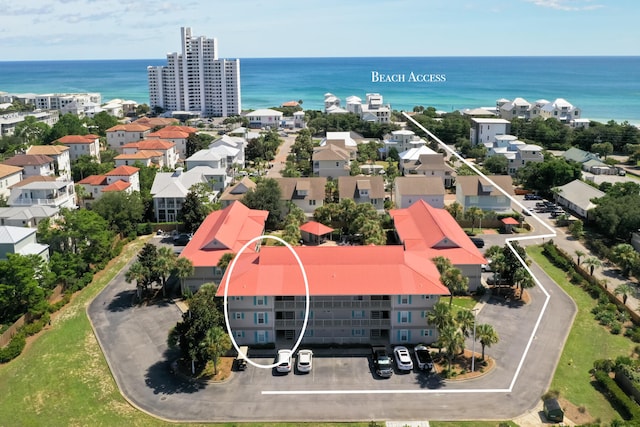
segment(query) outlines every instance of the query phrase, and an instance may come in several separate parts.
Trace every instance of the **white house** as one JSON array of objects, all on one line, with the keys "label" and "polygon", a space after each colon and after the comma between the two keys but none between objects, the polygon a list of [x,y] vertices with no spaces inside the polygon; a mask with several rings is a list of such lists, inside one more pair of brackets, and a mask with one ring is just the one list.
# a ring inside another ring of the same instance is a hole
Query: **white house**
[{"label": "white house", "polygon": [[510,123],[508,120],[495,118],[471,118],[470,141],[472,146],[494,141],[497,135],[502,135],[509,134],[510,128]]},{"label": "white house", "polygon": [[214,190],[221,192],[231,184],[232,178],[232,172],[227,162],[227,150],[223,147],[219,146],[198,151],[190,157],[186,159],[186,163],[187,171],[199,167],[208,167],[207,175],[208,179]]},{"label": "white house", "polygon": [[170,141],[161,139],[157,139],[147,139],[126,144],[122,148],[122,154],[129,155],[150,151],[153,152],[160,152],[162,159],[162,164],[158,166],[165,166],[171,169],[174,169],[178,161],[178,153],[176,148],[176,144]]},{"label": "white house", "polygon": [[23,168],[23,177],[54,176],[55,172],[54,159],[48,156],[42,155],[36,155],[18,154],[6,160],[2,163],[4,164]]},{"label": "white house", "polygon": [[152,129],[148,126],[132,123],[130,124],[121,124],[112,127],[106,130],[107,139],[107,143],[109,147],[121,153],[124,145],[132,142],[136,142],[145,139]]},{"label": "white house", "polygon": [[2,164],[0,164],[0,197],[8,198],[10,194],[9,188],[22,180],[22,173],[23,169],[22,167]]},{"label": "white house", "polygon": [[351,154],[349,150],[334,143],[314,148],[314,151],[312,155],[312,168],[314,176],[327,177],[333,177],[348,176],[350,173],[350,168]]},{"label": "white house", "polygon": [[419,137],[411,130],[395,130],[397,131],[392,131],[391,136],[383,140],[384,148],[384,152],[387,156],[390,149],[394,147],[397,153],[402,153],[412,149],[416,149],[422,147],[428,148],[425,140]]},{"label": "white house", "polygon": [[276,129],[280,127],[280,124],[282,120],[283,114],[282,112],[270,109],[259,109],[245,114],[249,122],[249,126],[253,128],[263,128],[268,127],[272,129]]},{"label": "white house", "polygon": [[46,206],[57,208],[65,208],[76,209],[74,181],[58,180],[52,176],[31,176],[12,186],[8,202],[8,206],[29,206],[33,205]]},{"label": "white house", "polygon": [[155,217],[157,222],[169,222],[176,221],[181,210],[185,199],[191,187],[196,184],[203,183],[207,184],[211,186],[210,182],[218,171],[206,166],[197,166],[185,172],[181,167],[177,168],[175,172],[160,172],[156,174],[151,190],[154,206]]},{"label": "white house", "polygon": [[57,143],[69,147],[69,156],[71,161],[77,160],[79,156],[87,155],[93,157],[100,163],[100,147],[99,136],[92,134],[87,135],[70,135],[64,136],[55,141]]},{"label": "white house", "polygon": [[572,120],[580,119],[581,114],[581,110],[562,98],[558,98],[552,102],[549,102],[540,107],[540,116],[546,118],[554,118],[563,123],[570,124]]},{"label": "white house", "polygon": [[58,218],[60,209],[49,206],[44,206],[32,205],[29,206],[0,207],[0,225],[5,225],[19,227],[37,227],[40,222],[46,219],[54,220]]},{"label": "white house", "polygon": [[66,180],[71,180],[71,169],[70,150],[67,146],[61,145],[36,145],[28,148],[26,152],[27,155],[38,155],[47,156],[53,159],[54,163],[54,169],[55,175]]},{"label": "white house", "polygon": [[169,141],[175,144],[178,156],[183,159],[186,157],[187,151],[187,141],[189,136],[196,133],[198,129],[188,126],[184,126],[170,125],[165,127],[147,135],[145,139],[159,139]]}]

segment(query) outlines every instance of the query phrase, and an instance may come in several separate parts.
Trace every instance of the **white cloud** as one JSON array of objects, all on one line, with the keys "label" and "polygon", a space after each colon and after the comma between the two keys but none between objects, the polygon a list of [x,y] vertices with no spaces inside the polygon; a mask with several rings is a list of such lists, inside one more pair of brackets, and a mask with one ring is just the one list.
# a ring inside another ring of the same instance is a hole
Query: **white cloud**
[{"label": "white cloud", "polygon": [[603,5],[593,4],[592,0],[525,0],[538,6],[545,7],[558,10],[567,11],[585,11],[598,9],[604,7]]}]

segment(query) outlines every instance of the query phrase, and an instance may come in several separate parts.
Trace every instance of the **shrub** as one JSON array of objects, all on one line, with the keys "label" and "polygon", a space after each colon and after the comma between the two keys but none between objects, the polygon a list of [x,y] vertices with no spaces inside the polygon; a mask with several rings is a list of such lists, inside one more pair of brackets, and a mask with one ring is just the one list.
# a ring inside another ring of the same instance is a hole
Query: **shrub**
[{"label": "shrub", "polygon": [[611,359],[599,359],[595,361],[594,362],[594,370],[609,372],[613,371],[613,370],[615,366],[615,362]]},{"label": "shrub", "polygon": [[628,420],[633,419],[640,420],[640,410],[637,405],[630,397],[626,395],[609,375],[608,373],[598,370],[594,372],[594,377],[601,388],[603,393],[624,419]]},{"label": "shrub", "polygon": [[13,338],[10,342],[6,347],[0,349],[0,363],[6,363],[10,361],[20,355],[26,344],[26,340],[24,334],[18,332]]},{"label": "shrub", "polygon": [[622,329],[622,325],[620,322],[616,320],[610,325],[610,329],[611,333],[615,335],[619,335],[621,333]]}]

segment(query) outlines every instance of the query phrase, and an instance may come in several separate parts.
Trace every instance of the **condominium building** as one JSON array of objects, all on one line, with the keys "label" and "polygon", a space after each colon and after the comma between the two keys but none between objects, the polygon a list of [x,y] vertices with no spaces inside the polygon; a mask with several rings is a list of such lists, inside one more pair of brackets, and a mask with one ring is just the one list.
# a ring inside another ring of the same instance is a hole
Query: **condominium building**
[{"label": "condominium building", "polygon": [[207,117],[224,117],[241,114],[240,69],[240,59],[218,59],[217,39],[200,36],[196,37],[192,35],[191,28],[187,27],[181,27],[181,53],[176,52],[167,54],[167,66],[148,66],[148,73],[150,108],[159,107],[166,111],[179,112],[185,111],[198,114]]}]

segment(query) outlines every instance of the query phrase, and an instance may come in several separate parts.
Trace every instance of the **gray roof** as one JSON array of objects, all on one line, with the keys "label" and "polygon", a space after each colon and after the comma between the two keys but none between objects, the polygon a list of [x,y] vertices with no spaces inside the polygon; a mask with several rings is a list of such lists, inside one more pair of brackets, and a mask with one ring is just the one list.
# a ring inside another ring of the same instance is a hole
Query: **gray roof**
[{"label": "gray roof", "polygon": [[200,166],[192,169],[186,172],[179,170],[172,172],[157,173],[151,188],[151,193],[154,198],[185,198],[191,186],[198,183],[207,182],[206,178],[207,174],[215,175],[216,169]]},{"label": "gray roof", "polygon": [[444,195],[445,191],[442,178],[435,176],[429,176],[418,175],[414,176],[397,177],[394,184],[398,193],[399,194],[405,196],[436,195]]},{"label": "gray roof", "polygon": [[32,228],[9,226],[0,226],[0,244],[7,243],[14,244],[23,240],[32,234],[35,234],[37,230]]},{"label": "gray roof", "polygon": [[598,206],[591,202],[591,199],[603,197],[605,193],[580,180],[577,179],[558,188],[558,196],[563,198],[568,201],[586,211]]}]

